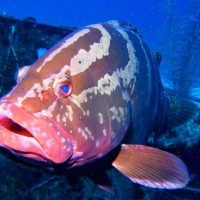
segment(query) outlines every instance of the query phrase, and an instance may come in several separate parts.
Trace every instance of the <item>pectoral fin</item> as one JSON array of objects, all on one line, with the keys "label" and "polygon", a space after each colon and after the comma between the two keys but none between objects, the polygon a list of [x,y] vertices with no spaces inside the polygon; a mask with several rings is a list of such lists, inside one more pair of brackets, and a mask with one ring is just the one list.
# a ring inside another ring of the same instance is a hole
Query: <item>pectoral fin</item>
[{"label": "pectoral fin", "polygon": [[118,155],[114,161],[113,161],[112,165],[116,168],[135,183],[136,183],[150,187],[157,188],[174,189],[181,188],[185,187],[189,180],[187,169],[185,165],[182,160],[172,154],[155,148],[149,147],[142,145],[122,145],[121,149]]}]

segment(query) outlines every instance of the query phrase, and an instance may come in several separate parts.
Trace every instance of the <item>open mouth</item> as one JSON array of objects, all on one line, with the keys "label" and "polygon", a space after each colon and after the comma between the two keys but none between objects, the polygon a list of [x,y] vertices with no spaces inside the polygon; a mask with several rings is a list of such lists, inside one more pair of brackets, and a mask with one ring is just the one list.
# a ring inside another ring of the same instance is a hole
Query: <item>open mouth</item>
[{"label": "open mouth", "polygon": [[13,133],[28,137],[33,137],[33,135],[25,128],[16,123],[11,119],[5,116],[0,116],[0,126],[4,127],[4,128],[10,132],[14,132]]},{"label": "open mouth", "polygon": [[40,161],[45,161],[45,158],[47,158],[47,155],[43,147],[38,141],[36,137],[35,138],[30,127],[29,129],[30,121],[28,114],[24,120],[23,117],[21,116],[25,117],[23,111],[19,112],[19,110],[18,109],[18,114],[19,116],[15,118],[16,114],[14,114],[16,110],[14,109],[13,108],[11,113],[11,108],[7,111],[4,107],[3,110],[5,112],[1,112],[2,107],[0,107],[0,146],[1,146],[16,154],[29,157]]},{"label": "open mouth", "polygon": [[62,144],[61,140],[56,133],[59,131],[49,120],[43,117],[37,117],[23,108],[18,106],[11,102],[5,101],[0,101],[0,146],[7,149],[13,153],[21,156],[37,160],[38,161],[51,162],[58,163],[62,162],[71,155],[72,152],[65,152],[60,150],[65,148],[62,146],[69,146],[68,142]]}]

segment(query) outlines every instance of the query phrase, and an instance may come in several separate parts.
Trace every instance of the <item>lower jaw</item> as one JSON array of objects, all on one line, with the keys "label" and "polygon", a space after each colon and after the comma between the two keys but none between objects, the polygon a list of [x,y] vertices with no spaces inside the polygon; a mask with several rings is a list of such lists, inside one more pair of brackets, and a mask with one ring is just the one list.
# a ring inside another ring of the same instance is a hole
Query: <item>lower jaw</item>
[{"label": "lower jaw", "polygon": [[[24,157],[31,158],[39,161],[46,162],[51,162],[59,164],[64,162],[71,157],[73,151],[73,147],[70,141],[66,140],[64,144],[61,139],[62,137],[57,135],[57,131],[64,135],[63,137],[68,138],[68,133],[58,127],[47,118],[43,117],[37,117],[33,114],[21,107],[16,106],[15,103],[4,101],[0,101],[0,146],[12,150],[16,152]],[[68,152],[62,147],[69,148]],[[22,129],[16,131],[15,128]],[[6,126],[5,123],[9,123]]]},{"label": "lower jaw", "polygon": [[14,105],[14,103],[8,102],[0,101],[0,146],[12,152],[13,154],[18,155],[36,160],[46,162],[48,157],[48,156],[43,147],[38,141],[32,133],[31,129],[33,128],[32,123],[33,125],[33,121],[37,121],[37,119],[29,113],[22,108],[20,108]]}]

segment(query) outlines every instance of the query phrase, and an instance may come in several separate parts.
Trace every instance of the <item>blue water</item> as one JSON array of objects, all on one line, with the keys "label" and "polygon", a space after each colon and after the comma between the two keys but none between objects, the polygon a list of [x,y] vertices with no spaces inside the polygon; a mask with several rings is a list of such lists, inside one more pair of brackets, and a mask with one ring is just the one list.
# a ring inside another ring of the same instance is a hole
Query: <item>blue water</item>
[{"label": "blue water", "polygon": [[[155,45],[159,36],[160,26],[168,20],[169,14],[171,11],[171,7],[173,7],[175,13],[181,16],[183,15],[189,15],[193,16],[193,12],[192,1],[188,0],[176,0],[178,1],[163,0],[159,1],[155,0],[139,0],[141,1],[133,0],[114,0],[101,0],[97,1],[93,0],[59,0],[55,1],[51,0],[19,0],[21,1],[13,0],[0,0],[0,15],[6,15],[13,16],[19,18],[24,18],[28,16],[32,16],[37,19],[38,22],[46,23],[54,25],[67,26],[75,26],[79,27],[94,23],[106,21],[114,19],[122,21],[127,21],[133,23],[141,31],[143,35],[150,44]],[[172,2],[171,4],[168,2]]]}]

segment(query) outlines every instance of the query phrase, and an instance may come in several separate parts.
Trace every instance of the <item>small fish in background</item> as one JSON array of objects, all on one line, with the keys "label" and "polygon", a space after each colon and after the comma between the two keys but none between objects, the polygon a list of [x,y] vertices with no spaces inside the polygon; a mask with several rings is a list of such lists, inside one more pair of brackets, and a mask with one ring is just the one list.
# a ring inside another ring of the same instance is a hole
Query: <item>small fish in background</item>
[{"label": "small fish in background", "polygon": [[193,16],[192,17],[191,15],[190,20],[196,23],[199,23],[200,21],[197,17]]},{"label": "small fish in background", "polygon": [[[0,99],[0,145],[15,155],[56,166],[63,163],[67,163],[69,168],[83,165],[96,160],[107,154],[117,146],[121,146],[119,153],[111,164],[135,183],[155,188],[175,189],[185,187],[189,180],[188,171],[183,161],[174,155],[167,152],[143,145],[152,132],[161,132],[166,125],[170,128],[170,119],[179,120],[174,113],[179,112],[181,108],[186,106],[185,112],[191,111],[185,116],[188,118],[195,113],[196,106],[190,102],[186,104],[174,98],[171,104],[170,99],[164,94],[157,66],[161,58],[150,50],[138,33],[128,22],[126,26],[115,21],[91,25],[76,31],[66,37],[43,55],[38,53],[39,59],[29,67],[20,70],[17,77],[17,84],[12,91]],[[133,131],[128,144],[121,144],[130,125]]]},{"label": "small fish in background", "polygon": [[4,16],[6,16],[6,13],[3,9],[2,14]]},{"label": "small fish in background", "polygon": [[47,51],[47,49],[45,48],[39,48],[37,51],[38,58],[42,57]]}]

